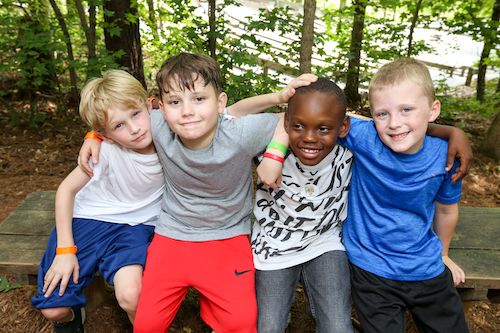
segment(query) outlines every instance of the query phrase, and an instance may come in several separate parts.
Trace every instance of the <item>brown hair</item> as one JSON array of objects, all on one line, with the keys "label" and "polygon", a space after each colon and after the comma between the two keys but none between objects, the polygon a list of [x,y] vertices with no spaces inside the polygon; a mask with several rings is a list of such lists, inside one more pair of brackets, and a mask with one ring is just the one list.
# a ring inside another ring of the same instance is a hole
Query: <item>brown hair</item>
[{"label": "brown hair", "polygon": [[177,83],[181,89],[186,89],[193,90],[195,81],[199,78],[203,79],[205,85],[212,84],[217,94],[222,93],[222,82],[220,68],[217,62],[213,59],[205,55],[189,53],[181,53],[167,59],[162,65],[156,76],[156,80],[160,94],[160,98],[163,99],[163,94],[172,89],[172,82]]}]

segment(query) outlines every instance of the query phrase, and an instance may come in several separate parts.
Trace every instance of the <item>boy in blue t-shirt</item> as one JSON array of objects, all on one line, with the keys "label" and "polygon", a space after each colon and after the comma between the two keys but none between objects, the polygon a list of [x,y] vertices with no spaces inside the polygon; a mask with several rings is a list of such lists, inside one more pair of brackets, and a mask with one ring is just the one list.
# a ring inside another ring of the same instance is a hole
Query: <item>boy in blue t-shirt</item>
[{"label": "boy in blue t-shirt", "polygon": [[404,316],[406,308],[410,311],[418,329],[423,332],[468,332],[460,298],[453,284],[464,282],[465,276],[463,270],[448,257],[448,249],[458,218],[458,205],[461,195],[461,181],[452,182],[452,170],[448,171],[444,168],[447,159],[448,143],[442,139],[426,136],[428,124],[436,119],[440,112],[440,102],[436,100],[430,75],[425,65],[413,59],[401,59],[385,65],[375,74],[369,85],[369,97],[373,121],[352,120],[349,135],[340,142],[351,149],[355,159],[351,183],[348,217],[343,227],[343,236],[351,268],[352,297],[364,332],[404,332],[405,323]]}]

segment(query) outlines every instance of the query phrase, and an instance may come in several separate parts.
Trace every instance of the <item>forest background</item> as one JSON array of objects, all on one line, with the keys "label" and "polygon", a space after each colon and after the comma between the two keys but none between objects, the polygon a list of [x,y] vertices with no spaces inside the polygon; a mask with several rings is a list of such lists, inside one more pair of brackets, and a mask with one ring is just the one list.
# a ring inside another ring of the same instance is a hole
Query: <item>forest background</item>
[{"label": "forest background", "polygon": [[[453,66],[452,51],[443,62],[427,62],[429,68],[442,73],[435,81],[442,109],[439,122],[460,127],[469,135],[475,154],[474,166],[464,183],[463,205],[500,207],[499,178],[500,138],[499,93],[500,85],[498,32],[500,12],[500,0],[334,0],[275,1],[193,0],[44,0],[8,1],[0,0],[0,124],[5,131],[0,147],[0,221],[34,190],[55,190],[58,184],[74,166],[81,139],[87,129],[79,119],[77,110],[79,91],[86,81],[107,69],[118,68],[126,69],[142,82],[152,96],[156,94],[154,75],[165,58],[183,51],[206,53],[215,58],[221,66],[226,91],[231,103],[249,96],[276,91],[293,77],[304,72],[330,77],[344,87],[352,111],[368,115],[365,88],[373,72],[384,63],[402,57],[441,53],[428,42],[442,35],[466,36],[482,47],[476,60],[468,66]],[[34,290],[27,286],[9,291],[0,284],[0,327],[2,332],[49,332],[51,327],[30,308],[29,299]],[[486,301],[468,304],[468,319],[474,332],[492,332],[500,330],[499,304]],[[90,312],[90,332],[124,332],[130,329],[120,311],[114,305]],[[181,311],[174,331],[195,332],[206,330],[196,315],[196,294],[190,294],[187,308]],[[294,317],[298,332],[307,332],[313,325],[301,305],[305,300],[299,292]],[[463,83],[458,86],[448,84],[450,77],[460,77]],[[433,31],[423,39],[415,33],[419,30]],[[249,12],[249,16],[233,14]]]}]

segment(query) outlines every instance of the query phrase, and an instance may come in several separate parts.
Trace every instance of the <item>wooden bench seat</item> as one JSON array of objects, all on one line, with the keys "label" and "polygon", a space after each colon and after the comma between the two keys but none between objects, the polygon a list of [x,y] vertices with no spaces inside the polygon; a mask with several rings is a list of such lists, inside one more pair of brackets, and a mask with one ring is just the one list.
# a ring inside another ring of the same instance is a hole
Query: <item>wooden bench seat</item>
[{"label": "wooden bench seat", "polygon": [[[466,273],[466,282],[458,287],[465,300],[479,300],[484,299],[500,290],[500,242],[497,238],[500,234],[500,208],[460,207],[460,220],[450,247],[450,257],[460,265]],[[20,284],[35,284],[38,265],[46,247],[48,236],[54,224],[54,204],[55,192],[34,192],[27,196],[20,206],[12,212],[0,226],[0,273],[12,273]]]}]

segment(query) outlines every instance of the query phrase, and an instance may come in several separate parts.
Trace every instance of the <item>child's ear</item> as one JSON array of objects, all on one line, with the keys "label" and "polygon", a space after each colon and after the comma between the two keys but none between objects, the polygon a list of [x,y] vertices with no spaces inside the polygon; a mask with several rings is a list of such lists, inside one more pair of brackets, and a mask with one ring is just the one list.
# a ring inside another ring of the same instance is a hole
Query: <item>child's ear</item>
[{"label": "child's ear", "polygon": [[340,126],[338,133],[338,137],[343,138],[349,133],[350,125],[350,117],[347,115],[346,115],[343,120]]},{"label": "child's ear", "polygon": [[218,113],[221,114],[224,112],[225,106],[226,108],[228,98],[226,93],[224,92],[223,92],[219,94],[218,99]]},{"label": "child's ear", "polygon": [[440,107],[441,109],[440,101],[438,100],[436,100],[432,103],[431,108],[428,122],[432,122],[435,120],[436,120],[440,113]]},{"label": "child's ear", "polygon": [[285,130],[288,135],[289,131],[289,125],[288,112],[287,110],[284,114],[284,125],[283,125]]}]

